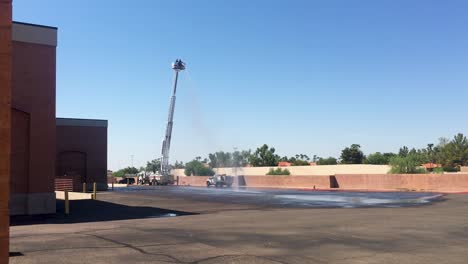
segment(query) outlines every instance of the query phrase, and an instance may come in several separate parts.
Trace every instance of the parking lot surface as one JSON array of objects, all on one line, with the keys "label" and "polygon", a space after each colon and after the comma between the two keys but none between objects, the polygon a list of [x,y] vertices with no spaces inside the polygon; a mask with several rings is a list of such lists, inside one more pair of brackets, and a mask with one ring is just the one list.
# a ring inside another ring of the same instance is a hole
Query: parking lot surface
[{"label": "parking lot surface", "polygon": [[276,190],[239,190],[150,186],[116,190],[98,194],[98,201],[71,201],[71,215],[64,217],[62,204],[58,202],[58,215],[51,217],[18,218],[12,220],[10,250],[18,255],[10,258],[10,263],[241,263],[464,263],[468,258],[468,196],[452,194],[441,197],[431,193],[360,193],[348,194]]}]

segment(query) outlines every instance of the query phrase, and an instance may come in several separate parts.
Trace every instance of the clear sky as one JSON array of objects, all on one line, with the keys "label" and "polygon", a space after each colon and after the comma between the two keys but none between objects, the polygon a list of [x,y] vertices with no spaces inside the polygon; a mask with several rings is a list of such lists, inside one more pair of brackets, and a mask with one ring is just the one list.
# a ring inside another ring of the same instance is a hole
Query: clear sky
[{"label": "clear sky", "polygon": [[57,117],[109,119],[109,168],[114,170],[131,164],[131,154],[137,167],[149,160],[159,156],[167,115],[173,75],[170,65],[177,57],[187,61],[187,71],[182,73],[179,85],[175,116],[171,161],[180,160],[186,161],[219,150],[254,149],[264,143],[274,146],[280,155],[293,155],[299,153],[322,156],[339,156],[341,149],[353,143],[360,143],[364,152],[395,151],[403,145],[425,147],[427,143],[436,143],[439,137],[450,137],[459,132],[468,134],[468,1],[395,0],[341,1],[247,0],[225,1],[202,0],[192,1],[156,1],[100,0],[62,1],[14,0],[14,20],[59,27],[57,55]]}]

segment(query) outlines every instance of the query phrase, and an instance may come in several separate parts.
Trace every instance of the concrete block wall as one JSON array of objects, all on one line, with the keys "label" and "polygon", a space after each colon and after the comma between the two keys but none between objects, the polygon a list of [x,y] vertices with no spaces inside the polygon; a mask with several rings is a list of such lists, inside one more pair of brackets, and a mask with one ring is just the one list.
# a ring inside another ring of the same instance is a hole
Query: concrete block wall
[{"label": "concrete block wall", "polygon": [[9,257],[9,199],[10,165],[11,113],[11,36],[12,14],[12,7],[11,0],[0,0],[0,263],[8,263]]}]

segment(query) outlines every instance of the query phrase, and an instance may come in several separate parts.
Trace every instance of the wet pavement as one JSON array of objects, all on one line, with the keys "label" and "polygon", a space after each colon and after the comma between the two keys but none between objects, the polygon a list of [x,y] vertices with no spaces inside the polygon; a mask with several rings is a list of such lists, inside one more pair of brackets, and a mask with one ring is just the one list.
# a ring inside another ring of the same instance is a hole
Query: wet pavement
[{"label": "wet pavement", "polygon": [[[59,206],[56,219],[39,219],[31,224],[22,223],[10,227],[10,251],[18,253],[10,258],[10,264],[49,263],[68,263],[72,264],[93,263],[153,263],[204,264],[227,263],[297,264],[310,263],[354,264],[371,263],[425,264],[430,263],[465,264],[468,256],[468,195],[454,194],[443,195],[443,202],[438,202],[441,198],[431,198],[432,193],[376,193],[246,189],[242,190],[175,187],[132,187],[98,194],[98,200],[70,201],[71,214],[63,217],[63,206]],[[341,208],[354,205],[358,208]]]},{"label": "wet pavement", "polygon": [[242,204],[248,204],[278,207],[302,208],[306,207],[317,208],[350,208],[373,207],[384,207],[391,208],[426,205],[443,200],[443,194],[424,192],[355,192],[333,191],[312,191],[273,189],[233,188],[217,188],[174,186],[132,186],[123,188],[115,188],[114,192],[137,193],[143,193],[146,195],[156,194],[160,196],[167,196],[184,198],[202,201]]}]

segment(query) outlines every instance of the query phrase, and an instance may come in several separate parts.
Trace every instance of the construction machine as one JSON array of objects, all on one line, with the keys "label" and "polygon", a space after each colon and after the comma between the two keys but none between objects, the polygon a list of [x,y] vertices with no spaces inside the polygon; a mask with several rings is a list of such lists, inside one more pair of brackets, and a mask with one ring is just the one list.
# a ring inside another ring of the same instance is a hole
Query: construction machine
[{"label": "construction machine", "polygon": [[162,143],[161,157],[160,162],[160,171],[158,175],[150,175],[151,183],[154,185],[166,185],[174,183],[174,177],[170,173],[171,169],[169,163],[169,154],[172,134],[174,113],[175,109],[176,97],[178,78],[179,72],[185,70],[185,64],[182,60],[178,59],[172,64],[172,69],[175,71],[173,90],[170,102],[168,118],[166,129],[165,136]]}]

